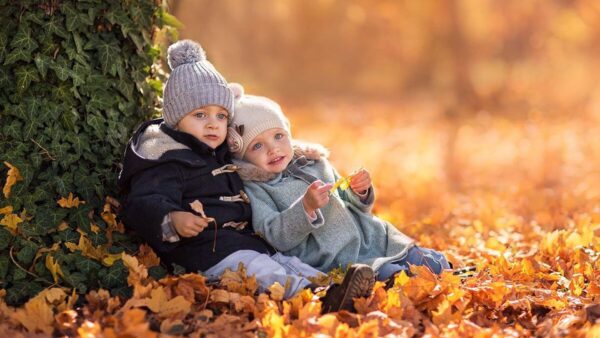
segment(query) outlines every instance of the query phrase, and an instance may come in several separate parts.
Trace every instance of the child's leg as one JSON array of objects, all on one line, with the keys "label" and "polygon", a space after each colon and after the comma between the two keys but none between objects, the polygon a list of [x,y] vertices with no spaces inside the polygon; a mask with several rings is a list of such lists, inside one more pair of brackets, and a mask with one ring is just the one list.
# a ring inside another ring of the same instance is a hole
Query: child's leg
[{"label": "child's leg", "polygon": [[434,274],[440,274],[445,269],[450,269],[450,265],[444,255],[441,253],[432,249],[425,248],[414,246],[408,252],[406,257],[396,262],[388,263],[383,265],[378,272],[378,280],[384,280],[390,277],[395,273],[405,269],[409,274],[409,264],[423,266],[427,266]]},{"label": "child's leg", "polygon": [[293,296],[299,291],[311,284],[309,280],[295,273],[289,273],[286,268],[268,255],[259,253],[251,250],[240,250],[228,256],[220,262],[206,271],[204,273],[209,280],[218,280],[226,269],[230,269],[236,271],[240,262],[243,263],[249,277],[254,274],[259,285],[259,291],[263,292],[269,288],[273,283],[277,282],[283,286],[287,286],[284,298],[288,298]]},{"label": "child's leg", "polygon": [[306,277],[317,277],[320,275],[324,275],[324,273],[305,263],[301,261],[298,257],[292,256],[287,256],[278,252],[270,257],[277,262],[285,268],[286,272],[290,274],[295,275]]}]

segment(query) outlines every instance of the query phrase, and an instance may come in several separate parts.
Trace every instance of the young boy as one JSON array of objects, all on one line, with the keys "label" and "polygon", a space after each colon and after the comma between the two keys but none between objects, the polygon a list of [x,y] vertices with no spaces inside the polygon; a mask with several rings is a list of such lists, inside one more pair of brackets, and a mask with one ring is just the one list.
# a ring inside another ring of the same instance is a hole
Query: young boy
[{"label": "young boy", "polygon": [[[164,90],[164,118],[142,123],[126,147],[123,169],[119,178],[119,185],[128,193],[125,204],[125,223],[147,241],[167,265],[178,264],[190,272],[202,272],[210,279],[218,279],[226,269],[236,270],[240,262],[244,264],[249,275],[255,274],[262,292],[275,282],[287,287],[285,298],[312,284],[305,277],[316,276],[320,272],[301,262],[295,257],[287,257],[275,252],[264,240],[255,234],[251,224],[251,208],[236,167],[231,164],[231,157],[225,142],[228,124],[234,113],[233,96],[225,80],[206,58],[205,53],[197,43],[185,39],[169,47],[168,58],[172,72]],[[352,298],[369,294],[373,270],[365,266],[356,266],[341,285],[328,289],[323,308],[331,310],[352,309]]]},{"label": "young boy", "polygon": [[369,174],[365,169],[353,175],[349,190],[337,189],[330,193],[333,185],[340,177],[318,148],[293,149],[289,123],[277,103],[267,98],[243,94],[243,88],[236,84],[231,84],[236,100],[236,113],[228,135],[228,143],[235,158],[234,163],[240,166],[240,173],[251,201],[254,228],[272,245],[286,255],[297,256],[301,260],[322,271],[326,271],[339,266],[345,267],[350,263],[362,263],[370,265],[378,274],[378,279],[385,280],[401,270],[408,270],[408,264],[425,265],[437,274],[450,267],[444,256],[436,251],[415,246],[414,241],[397,230],[393,225],[373,216],[370,212],[374,202],[374,193]]}]

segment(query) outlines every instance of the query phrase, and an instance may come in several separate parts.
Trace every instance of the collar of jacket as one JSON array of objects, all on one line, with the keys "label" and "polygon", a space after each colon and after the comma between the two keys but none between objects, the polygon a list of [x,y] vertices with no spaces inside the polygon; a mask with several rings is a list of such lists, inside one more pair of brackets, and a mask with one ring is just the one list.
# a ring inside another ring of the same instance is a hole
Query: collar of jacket
[{"label": "collar of jacket", "polygon": [[163,122],[160,125],[160,130],[172,138],[176,141],[188,147],[193,151],[200,154],[206,155],[210,155],[215,156],[218,162],[224,162],[230,159],[230,154],[228,150],[227,142],[224,142],[215,149],[214,149],[190,134],[176,130],[170,127]]},{"label": "collar of jacket", "polygon": [[[290,164],[294,163],[297,167],[301,168],[323,158],[328,158],[329,152],[322,145],[292,140],[293,158]],[[251,163],[244,160],[233,159],[233,163],[239,167],[238,173],[244,181],[268,182],[277,178],[282,173],[271,173]]]}]

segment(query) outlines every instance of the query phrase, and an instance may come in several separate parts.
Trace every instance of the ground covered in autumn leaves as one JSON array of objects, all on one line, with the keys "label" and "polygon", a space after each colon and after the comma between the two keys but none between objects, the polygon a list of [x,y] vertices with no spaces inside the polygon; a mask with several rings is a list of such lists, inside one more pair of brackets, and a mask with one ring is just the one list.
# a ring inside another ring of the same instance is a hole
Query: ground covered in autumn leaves
[{"label": "ground covered in autumn leaves", "polygon": [[[356,313],[345,312],[320,315],[320,303],[308,289],[288,301],[281,301],[282,289],[274,285],[269,294],[255,294],[257,283],[242,270],[225,274],[219,284],[209,285],[201,275],[192,274],[172,276],[156,281],[148,276],[148,268],[159,263],[155,255],[144,246],[135,257],[123,254],[120,258],[129,270],[128,282],[134,289],[131,299],[113,297],[103,290],[88,292],[84,301],[67,289],[49,288],[19,308],[12,308],[0,301],[0,337],[64,335],[119,337],[172,335],[205,336],[306,336],[320,334],[339,337],[364,336],[499,337],[503,336],[600,337],[600,115],[575,118],[547,117],[534,113],[508,119],[481,112],[455,122],[445,119],[435,108],[423,103],[413,103],[348,105],[330,103],[302,109],[288,103],[294,136],[324,144],[332,150],[331,160],[343,174],[362,166],[370,170],[375,183],[377,198],[375,213],[393,222],[402,231],[418,240],[421,245],[443,251],[456,266],[476,266],[478,271],[471,276],[433,275],[426,269],[414,268],[415,277],[399,276],[392,289],[386,290],[378,283],[370,297],[355,300]],[[332,273],[331,278],[340,278],[340,273]]]}]

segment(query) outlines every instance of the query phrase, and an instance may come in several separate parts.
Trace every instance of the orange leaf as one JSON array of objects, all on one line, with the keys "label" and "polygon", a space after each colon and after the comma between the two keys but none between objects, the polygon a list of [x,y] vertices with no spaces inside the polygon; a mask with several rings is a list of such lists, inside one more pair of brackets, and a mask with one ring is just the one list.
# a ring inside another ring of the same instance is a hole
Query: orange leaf
[{"label": "orange leaf", "polygon": [[6,227],[12,234],[16,234],[17,226],[18,224],[23,222],[23,221],[20,217],[15,214],[6,214],[0,221],[0,225],[2,225]]},{"label": "orange leaf", "polygon": [[5,184],[3,188],[3,193],[5,198],[9,198],[11,192],[12,186],[16,184],[16,182],[23,180],[22,176],[20,174],[19,170],[8,162],[4,161],[4,163],[9,169],[7,175],[7,179]]},{"label": "orange leaf", "polygon": [[9,214],[13,212],[13,207],[10,205],[7,206],[2,208],[0,208],[0,215],[4,215]]},{"label": "orange leaf", "polygon": [[49,336],[53,331],[54,314],[52,309],[43,295],[38,295],[27,302],[23,308],[18,309],[12,314],[12,318],[17,321],[28,330],[27,331],[31,333],[42,332]]},{"label": "orange leaf", "polygon": [[63,197],[56,202],[63,208],[76,208],[81,204],[85,204],[86,202],[82,200],[80,201],[78,197],[74,198],[72,193],[70,191],[68,198]]}]

